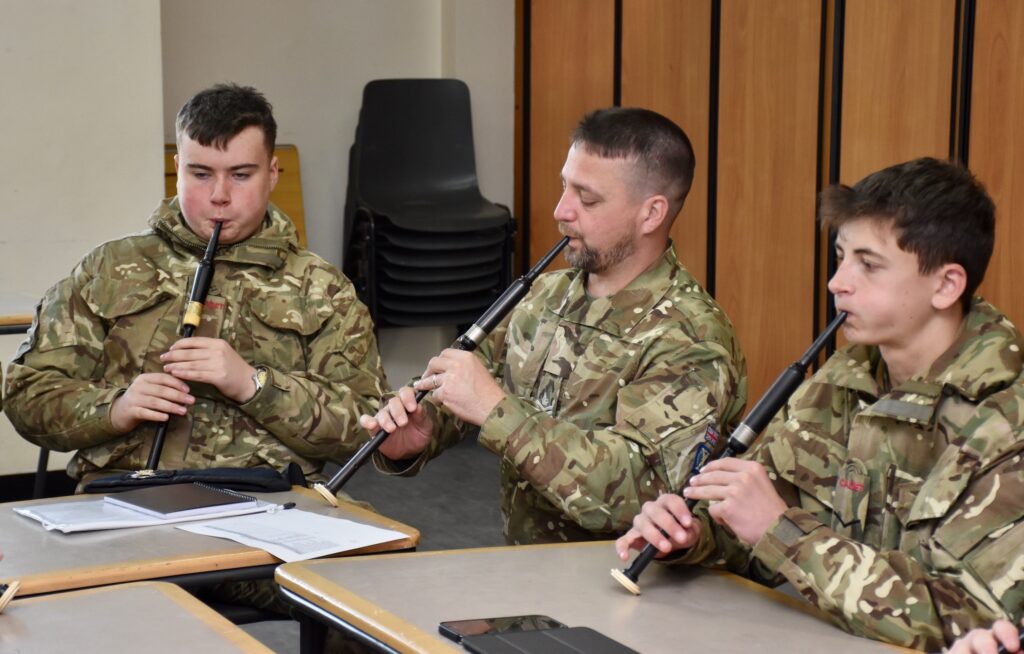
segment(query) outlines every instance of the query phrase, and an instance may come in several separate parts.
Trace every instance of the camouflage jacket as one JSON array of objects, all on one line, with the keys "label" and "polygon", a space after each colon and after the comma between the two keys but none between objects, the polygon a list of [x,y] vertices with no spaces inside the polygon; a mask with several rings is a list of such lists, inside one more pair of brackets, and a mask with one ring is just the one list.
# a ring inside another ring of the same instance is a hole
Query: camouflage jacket
[{"label": "camouflage jacket", "polygon": [[[661,258],[620,292],[610,297],[590,298],[585,291],[585,275],[574,269],[540,275],[529,294],[481,346],[477,353],[508,393],[482,425],[478,442],[501,457],[501,504],[506,539],[512,544],[608,539],[627,529],[642,503],[669,489],[677,489],[687,475],[694,452],[709,426],[724,431],[740,420],[746,393],[745,363],[728,317],[679,263],[671,246]],[[465,427],[428,401],[425,408],[433,414],[438,434],[418,464],[458,441]]]},{"label": "camouflage jacket", "polygon": [[[250,467],[266,465],[279,469],[294,460],[308,475],[320,472],[325,459],[343,461],[366,436],[357,423],[359,413],[375,413],[384,379],[369,314],[355,296],[351,283],[334,267],[298,245],[292,221],[271,204],[262,229],[246,241],[218,248],[213,279],[197,335],[224,338],[249,364],[269,369],[269,380],[255,397],[241,405],[224,397],[211,385],[191,384],[196,401],[185,417],[172,417],[160,463],[160,468]],[[111,403],[141,373],[162,371],[158,357],[178,338],[181,317],[204,245],[184,224],[175,199],[162,203],[149,220],[151,229],[103,244],[86,256],[67,277],[49,290],[37,308],[35,322],[8,371],[5,410],[19,433],[35,444],[62,451],[79,450],[67,468],[70,476],[91,478],[95,472],[145,468],[155,427],[147,423],[124,435],[114,433],[108,414]]]},{"label": "camouflage jacket", "polygon": [[795,393],[747,456],[762,463],[790,508],[751,549],[720,527],[710,527],[705,507],[696,507],[705,527],[703,540],[683,560],[725,565],[765,583],[788,581],[805,597],[848,631],[910,647],[936,650],[979,625],[989,625],[997,616],[1019,618],[1024,604],[1024,389],[1021,333],[990,305],[976,298],[954,345],[925,373],[886,391],[877,380],[885,380],[884,364],[876,347],[850,346],[838,352]]}]

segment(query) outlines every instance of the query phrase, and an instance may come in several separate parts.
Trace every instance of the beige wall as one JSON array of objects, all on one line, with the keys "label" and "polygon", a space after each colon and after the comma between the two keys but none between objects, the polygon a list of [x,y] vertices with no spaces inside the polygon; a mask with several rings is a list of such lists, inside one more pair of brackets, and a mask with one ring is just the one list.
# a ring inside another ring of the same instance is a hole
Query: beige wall
[{"label": "beige wall", "polygon": [[0,105],[0,140],[5,154],[0,159],[0,193],[4,212],[0,251],[0,275],[4,293],[27,293],[36,298],[66,272],[94,245],[143,226],[145,219],[156,204],[162,189],[161,98],[158,0],[0,0],[0,45],[0,77],[4,98]]},{"label": "beige wall", "polygon": [[512,207],[514,198],[515,18],[515,2],[511,0],[444,0],[446,6],[445,19],[442,23],[445,56],[442,62],[442,76],[463,79],[470,88],[473,117],[477,170],[483,195],[492,201]]},{"label": "beige wall", "polygon": [[[278,141],[299,146],[309,248],[338,266],[342,262],[342,213],[345,199],[349,148],[354,137],[363,86],[374,78],[455,76],[467,82],[471,91],[478,172],[483,193],[490,199],[510,206],[513,198],[514,4],[511,0],[302,0],[284,3],[273,0],[163,0],[161,9],[163,27],[164,135],[168,142],[173,140],[173,119],[181,104],[196,90],[220,81],[233,81],[259,87],[273,104],[279,127]],[[454,338],[454,328],[382,329],[380,346],[390,381],[396,385],[421,371],[427,360]]]},{"label": "beige wall", "polygon": [[[5,154],[0,159],[0,198],[3,208],[3,227],[0,237],[0,305],[1,313],[28,313],[46,289],[65,275],[92,246],[141,227],[162,193],[162,148],[159,0],[0,0],[0,87],[5,95],[0,105],[0,140]],[[16,435],[6,418],[0,418],[0,474],[33,470],[38,450]],[[6,364],[22,339],[18,336],[1,336],[0,354]]]},{"label": "beige wall", "polygon": [[[301,0],[286,3],[268,0],[0,0],[1,81],[6,95],[0,106],[0,138],[8,155],[0,159],[0,196],[4,203],[4,229],[0,236],[0,313],[29,311],[37,298],[95,244],[138,229],[163,192],[162,143],[173,141],[173,115],[192,92],[215,82],[233,80],[263,89],[276,108],[280,142],[299,146],[309,247],[337,265],[341,263],[341,217],[345,196],[348,150],[353,138],[364,83],[375,78],[453,76],[465,80],[471,88],[478,171],[483,192],[490,199],[510,206],[513,198],[514,3],[510,0]],[[398,384],[420,371],[428,358],[454,338],[454,329],[427,328],[411,330],[382,330],[381,347],[390,379]],[[0,419],[0,474],[32,470],[36,452],[13,433],[5,419]],[[0,356],[8,362],[21,338],[0,336]]]},{"label": "beige wall", "polygon": [[513,196],[514,2],[503,0],[300,0],[285,3],[275,0],[164,0],[161,4],[163,39],[164,139],[173,141],[173,118],[183,102],[194,92],[215,82],[232,81],[253,85],[263,91],[274,106],[279,126],[279,142],[296,144],[300,152],[309,247],[336,265],[341,263],[341,216],[345,197],[349,149],[355,132],[363,85],[374,78],[458,76],[469,84],[472,96],[478,169],[484,194],[495,201],[510,205]]},{"label": "beige wall", "polygon": [[[515,65],[514,24],[514,3],[510,0],[441,0],[441,76],[462,79],[470,87],[477,169],[482,194],[490,200],[512,207],[514,194],[514,71]],[[457,335],[455,328],[380,329],[380,348],[390,382],[394,385],[403,384],[422,371],[429,358],[448,345]]]}]

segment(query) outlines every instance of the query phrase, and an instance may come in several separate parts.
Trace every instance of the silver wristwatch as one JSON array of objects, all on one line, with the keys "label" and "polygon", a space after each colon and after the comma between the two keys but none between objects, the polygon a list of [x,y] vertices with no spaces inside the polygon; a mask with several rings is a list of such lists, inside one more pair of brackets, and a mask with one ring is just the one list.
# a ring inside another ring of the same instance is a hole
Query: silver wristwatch
[{"label": "silver wristwatch", "polygon": [[259,393],[263,388],[267,382],[269,374],[267,367],[259,366],[251,377],[255,384],[256,389],[252,396],[245,403],[252,401]]}]

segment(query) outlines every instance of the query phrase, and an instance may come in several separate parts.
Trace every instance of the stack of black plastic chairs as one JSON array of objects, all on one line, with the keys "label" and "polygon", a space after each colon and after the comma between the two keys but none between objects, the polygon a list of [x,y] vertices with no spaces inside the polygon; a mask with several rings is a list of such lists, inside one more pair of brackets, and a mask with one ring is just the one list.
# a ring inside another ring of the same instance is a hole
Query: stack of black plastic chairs
[{"label": "stack of black plastic chairs", "polygon": [[477,182],[468,87],[457,79],[399,79],[372,81],[365,86],[355,141],[351,148],[345,216],[345,269],[378,326],[463,325],[473,323],[511,282],[515,224],[508,209],[482,198]]}]

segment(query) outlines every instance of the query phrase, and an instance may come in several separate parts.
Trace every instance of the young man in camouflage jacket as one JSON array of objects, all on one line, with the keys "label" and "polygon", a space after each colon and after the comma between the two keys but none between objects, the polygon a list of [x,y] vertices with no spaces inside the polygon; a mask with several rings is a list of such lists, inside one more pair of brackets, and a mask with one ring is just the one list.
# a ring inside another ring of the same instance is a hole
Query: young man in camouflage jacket
[{"label": "young man in camouflage jacket", "polygon": [[964,168],[932,159],[919,159],[882,170],[849,187],[835,187],[823,193],[821,213],[824,226],[835,230],[839,266],[829,285],[838,309],[849,313],[843,329],[849,342],[800,387],[744,458],[713,462],[692,480],[685,497],[701,500],[692,516],[679,496],[665,496],[645,505],[630,531],[615,544],[621,558],[650,541],[664,553],[689,546],[681,562],[725,566],[769,585],[788,580],[802,595],[848,631],[906,646],[934,650],[997,618],[1019,617],[1024,603],[1024,456],[1021,334],[1006,317],[973,293],[982,280],[994,242],[994,206],[985,191]]},{"label": "young man in camouflage jacket", "polygon": [[416,388],[433,392],[419,407],[413,400],[413,388],[405,387],[375,418],[364,417],[361,424],[372,432],[382,427],[392,433],[378,452],[377,467],[393,473],[410,474],[462,437],[470,425],[480,426],[480,443],[501,457],[501,504],[506,538],[511,544],[611,538],[625,530],[642,502],[681,485],[699,444],[734,426],[742,414],[746,385],[744,359],[727,316],[677,260],[669,239],[670,224],[681,208],[693,176],[694,156],[686,135],[671,120],[641,109],[607,109],[588,114],[576,129],[562,175],[565,190],[554,214],[562,233],[572,238],[565,255],[573,269],[541,275],[530,293],[474,354],[450,349],[431,360]]},{"label": "young man in camouflage jacket", "polygon": [[[112,471],[145,468],[157,422],[170,420],[160,468],[282,467],[296,461],[307,475],[317,475],[326,460],[343,461],[366,437],[356,424],[357,415],[376,409],[383,387],[383,374],[368,312],[356,298],[350,282],[333,266],[299,246],[292,221],[268,201],[279,174],[273,153],[277,128],[268,102],[254,88],[220,85],[201,91],[184,105],[177,118],[177,196],[160,204],[149,220],[149,230],[100,245],[47,293],[38,307],[34,324],[8,371],[5,412],[25,439],[57,451],[79,450],[67,468],[70,475],[82,481]],[[196,337],[178,340],[179,325],[192,280],[216,221],[222,224],[211,287]]]}]

